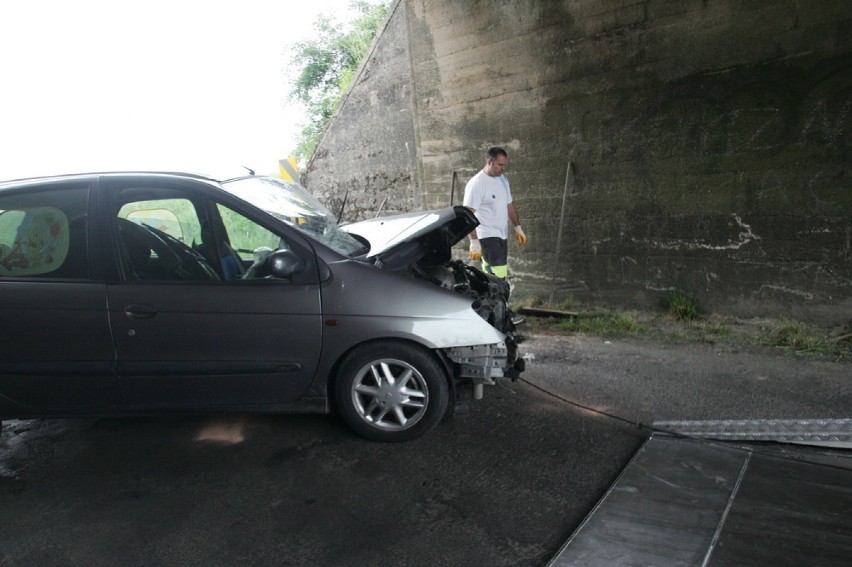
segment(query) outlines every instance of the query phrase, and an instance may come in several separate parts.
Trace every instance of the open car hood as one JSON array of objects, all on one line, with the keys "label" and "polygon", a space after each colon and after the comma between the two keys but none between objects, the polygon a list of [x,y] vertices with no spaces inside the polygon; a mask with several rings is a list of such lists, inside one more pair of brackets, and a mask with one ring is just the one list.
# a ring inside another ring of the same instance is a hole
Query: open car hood
[{"label": "open car hood", "polygon": [[380,217],[346,225],[341,227],[345,231],[360,237],[369,243],[370,249],[365,258],[384,262],[394,258],[416,256],[415,249],[425,253],[436,252],[449,254],[450,248],[470,233],[479,223],[474,214],[463,205],[430,211],[406,213],[392,216]]}]

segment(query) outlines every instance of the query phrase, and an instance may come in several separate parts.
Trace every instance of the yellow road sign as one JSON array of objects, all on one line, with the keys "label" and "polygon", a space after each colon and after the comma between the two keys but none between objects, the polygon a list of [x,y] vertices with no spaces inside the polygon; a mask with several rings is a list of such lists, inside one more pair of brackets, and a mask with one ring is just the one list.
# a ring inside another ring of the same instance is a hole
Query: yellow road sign
[{"label": "yellow road sign", "polygon": [[300,179],[298,171],[296,159],[293,157],[279,160],[279,169],[280,177],[285,180],[298,183]]}]

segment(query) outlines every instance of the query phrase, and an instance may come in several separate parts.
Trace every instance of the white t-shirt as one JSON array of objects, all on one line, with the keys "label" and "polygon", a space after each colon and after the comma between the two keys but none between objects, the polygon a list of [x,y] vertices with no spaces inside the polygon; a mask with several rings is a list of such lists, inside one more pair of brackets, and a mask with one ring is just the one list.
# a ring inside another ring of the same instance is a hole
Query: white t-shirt
[{"label": "white t-shirt", "polygon": [[513,201],[508,181],[505,176],[493,177],[480,170],[474,177],[470,179],[465,188],[463,205],[470,208],[475,209],[475,214],[481,224],[475,229],[479,238],[498,237],[504,239],[508,239],[508,204]]}]

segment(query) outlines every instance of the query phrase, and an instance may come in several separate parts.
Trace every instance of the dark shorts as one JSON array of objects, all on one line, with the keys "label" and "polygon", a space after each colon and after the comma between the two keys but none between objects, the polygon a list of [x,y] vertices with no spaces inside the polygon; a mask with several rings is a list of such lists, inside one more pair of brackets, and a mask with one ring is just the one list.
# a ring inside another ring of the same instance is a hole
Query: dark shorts
[{"label": "dark shorts", "polygon": [[507,264],[508,252],[508,241],[497,237],[480,238],[483,258],[490,266],[504,266]]}]

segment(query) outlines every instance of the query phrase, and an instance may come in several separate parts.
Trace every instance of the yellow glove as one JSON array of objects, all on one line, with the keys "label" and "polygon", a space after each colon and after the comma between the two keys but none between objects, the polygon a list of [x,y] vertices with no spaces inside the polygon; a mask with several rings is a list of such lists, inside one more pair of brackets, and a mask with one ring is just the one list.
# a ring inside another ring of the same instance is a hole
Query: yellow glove
[{"label": "yellow glove", "polygon": [[469,256],[472,261],[480,261],[482,257],[481,245],[478,239],[470,239],[470,245]]},{"label": "yellow glove", "polygon": [[514,227],[515,232],[515,236],[520,246],[525,246],[527,242],[527,237],[522,229],[520,225]]}]

